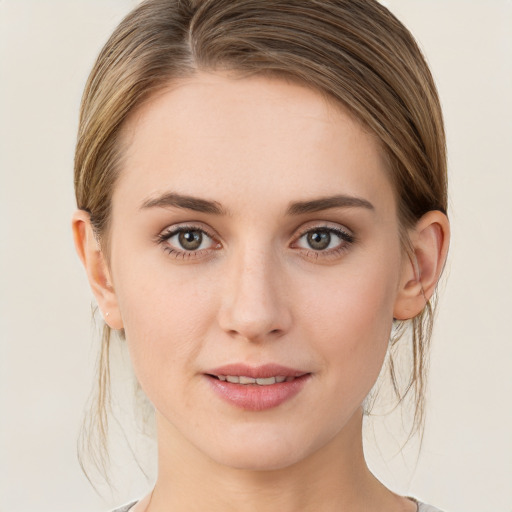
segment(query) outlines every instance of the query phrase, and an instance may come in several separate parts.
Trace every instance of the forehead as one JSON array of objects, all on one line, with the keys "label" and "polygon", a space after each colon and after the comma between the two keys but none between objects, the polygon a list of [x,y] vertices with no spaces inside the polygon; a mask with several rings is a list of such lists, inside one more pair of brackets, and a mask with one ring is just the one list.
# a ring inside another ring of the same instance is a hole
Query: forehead
[{"label": "forehead", "polygon": [[237,78],[215,73],[200,73],[188,79],[175,83],[152,97],[131,116],[123,129],[124,155],[121,175],[114,194],[128,196],[134,201],[143,194],[159,193],[169,188],[176,192],[213,197],[220,201],[240,199],[242,203],[257,195],[265,195],[270,201],[277,191],[298,195],[297,199],[333,194],[333,189],[340,193],[359,195],[386,191],[392,193],[378,141],[340,106],[334,104],[315,90],[280,79],[263,77]]}]

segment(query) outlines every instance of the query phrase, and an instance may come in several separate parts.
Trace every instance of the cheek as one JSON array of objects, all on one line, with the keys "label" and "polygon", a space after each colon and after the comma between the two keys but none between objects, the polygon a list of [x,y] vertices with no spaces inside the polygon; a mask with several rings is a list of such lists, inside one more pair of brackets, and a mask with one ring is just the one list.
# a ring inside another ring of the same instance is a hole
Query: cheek
[{"label": "cheek", "polygon": [[186,273],[177,271],[171,264],[153,264],[148,260],[146,265],[139,259],[136,263],[125,258],[117,267],[117,274],[119,285],[116,290],[127,342],[135,372],[143,388],[155,380],[155,377],[172,379],[174,375],[168,368],[188,368],[192,371],[194,361],[200,352],[207,327],[214,317],[216,305],[215,298],[208,292],[213,284],[208,284],[208,278],[192,278]]},{"label": "cheek", "polygon": [[326,280],[321,287],[317,281],[309,286],[303,316],[306,322],[309,337],[315,340],[324,360],[324,365],[331,369],[335,365],[335,371],[327,372],[331,377],[333,386],[343,380],[342,390],[353,390],[355,386],[361,386],[360,393],[364,397],[372,386],[380,371],[387,349],[392,326],[393,310],[398,274],[386,272],[385,265],[381,267],[371,265],[363,272],[343,272],[336,276]]}]

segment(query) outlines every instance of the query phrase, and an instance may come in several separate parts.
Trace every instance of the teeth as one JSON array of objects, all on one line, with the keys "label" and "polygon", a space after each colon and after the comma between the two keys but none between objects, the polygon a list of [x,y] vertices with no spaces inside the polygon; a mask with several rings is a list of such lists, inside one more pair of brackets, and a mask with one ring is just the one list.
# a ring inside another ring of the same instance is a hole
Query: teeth
[{"label": "teeth", "polygon": [[258,385],[268,385],[275,384],[276,382],[276,378],[274,377],[270,377],[268,378],[257,378],[256,381]]},{"label": "teeth", "polygon": [[219,380],[228,382],[233,383],[247,385],[252,384],[261,385],[263,386],[277,384],[275,383],[290,382],[296,378],[292,376],[288,377],[283,376],[279,376],[264,378],[253,378],[245,376],[232,376],[218,375]]}]

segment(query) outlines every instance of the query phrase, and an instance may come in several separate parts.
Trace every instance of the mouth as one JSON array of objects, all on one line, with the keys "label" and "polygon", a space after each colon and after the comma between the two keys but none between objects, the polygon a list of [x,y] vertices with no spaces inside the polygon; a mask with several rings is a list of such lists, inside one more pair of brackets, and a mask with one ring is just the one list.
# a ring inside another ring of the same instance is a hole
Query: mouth
[{"label": "mouth", "polygon": [[277,384],[275,383],[291,382],[297,378],[303,375],[299,375],[298,377],[292,376],[276,376],[256,378],[240,375],[216,375],[206,374],[210,377],[215,378],[221,381],[224,381],[235,384],[248,385],[267,386]]},{"label": "mouth", "polygon": [[209,371],[204,374],[208,379],[212,390],[221,398],[233,406],[249,411],[260,411],[276,407],[291,399],[299,393],[310,379],[311,373],[274,364],[253,367],[243,364],[235,364],[225,366]]}]

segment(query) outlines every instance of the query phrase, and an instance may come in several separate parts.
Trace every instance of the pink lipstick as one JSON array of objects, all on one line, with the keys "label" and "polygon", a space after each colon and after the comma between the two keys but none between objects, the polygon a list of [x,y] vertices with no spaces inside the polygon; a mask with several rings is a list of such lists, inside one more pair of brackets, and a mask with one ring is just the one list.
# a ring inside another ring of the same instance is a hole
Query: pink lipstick
[{"label": "pink lipstick", "polygon": [[222,399],[241,409],[253,411],[260,411],[276,407],[288,400],[300,392],[311,375],[310,373],[274,364],[270,364],[254,367],[243,364],[231,364],[213,369],[205,373],[212,388]]}]

